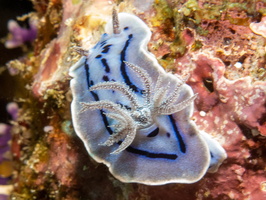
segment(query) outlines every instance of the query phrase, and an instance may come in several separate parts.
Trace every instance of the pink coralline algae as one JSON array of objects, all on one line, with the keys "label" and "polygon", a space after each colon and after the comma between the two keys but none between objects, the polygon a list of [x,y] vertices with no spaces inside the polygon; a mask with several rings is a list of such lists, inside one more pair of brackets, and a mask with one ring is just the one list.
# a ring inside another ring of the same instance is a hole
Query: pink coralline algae
[{"label": "pink coralline algae", "polygon": [[[226,78],[226,68],[222,60],[207,53],[193,52],[195,53],[188,53],[177,61],[179,65],[178,70],[188,72],[190,76],[188,83],[199,96],[195,101],[195,111],[193,117],[199,128],[211,134],[222,143],[227,153],[228,157],[215,176],[211,174],[207,175],[200,183],[204,189],[199,194],[207,193],[211,191],[211,198],[232,199],[241,199],[248,198],[254,200],[266,198],[265,187],[266,176],[265,173],[265,148],[266,124],[265,116],[266,112],[266,82],[253,80],[250,76],[243,77],[232,80]],[[223,187],[222,191],[219,186]]]},{"label": "pink coralline algae", "polygon": [[219,58],[213,58],[209,55],[203,54],[198,54],[193,58],[195,67],[190,78],[188,83],[193,87],[194,92],[198,93],[199,98],[196,101],[197,112],[195,112],[195,116],[197,116],[197,123],[200,123],[202,127],[206,131],[211,131],[215,130],[222,134],[237,134],[244,130],[248,130],[247,134],[257,134],[258,130],[262,135],[266,135],[265,129],[266,124],[263,118],[266,112],[265,104],[266,102],[265,95],[266,97],[266,82],[258,81],[253,82],[249,76],[232,80],[227,79],[224,75],[225,71],[225,65]]},{"label": "pink coralline algae", "polygon": [[14,20],[9,20],[8,23],[8,29],[10,33],[10,39],[8,39],[5,43],[5,47],[10,49],[18,47],[22,45],[26,42],[30,42],[34,41],[37,35],[37,28],[36,21],[32,20],[29,23],[29,29],[18,26],[20,25]]},{"label": "pink coralline algae", "polygon": [[266,16],[265,16],[260,20],[262,21],[258,23],[254,23],[256,22],[250,24],[250,29],[255,33],[259,35],[262,35],[265,39],[266,37]]},{"label": "pink coralline algae", "polygon": [[[68,28],[77,14],[78,14],[79,8],[74,6],[68,1],[64,3],[64,9],[70,12],[64,12],[61,17],[60,12],[56,11],[58,13],[58,17],[56,13],[53,19],[55,22],[50,22],[55,26],[55,29],[58,29],[57,33],[58,37],[50,41],[46,46],[40,53],[40,58],[39,69],[37,73],[34,78],[33,86],[33,91],[34,95],[39,97],[43,95],[50,86],[57,81],[64,81],[65,76],[62,76],[62,74],[67,74],[67,70],[64,66],[69,60],[67,62],[60,56],[65,53],[68,53],[74,49],[69,47],[70,39],[71,39],[70,35],[73,30]],[[66,23],[59,24],[54,23],[61,20]],[[56,2],[55,0],[54,5],[60,6],[61,2]]]}]

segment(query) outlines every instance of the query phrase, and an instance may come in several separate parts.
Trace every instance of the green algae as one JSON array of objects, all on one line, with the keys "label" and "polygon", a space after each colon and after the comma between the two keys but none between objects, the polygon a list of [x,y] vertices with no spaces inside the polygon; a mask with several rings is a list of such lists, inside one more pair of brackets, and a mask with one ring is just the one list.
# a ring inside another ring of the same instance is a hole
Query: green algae
[{"label": "green algae", "polygon": [[213,19],[219,20],[221,17],[221,11],[223,10],[224,6],[223,4],[217,3],[213,4],[215,3],[207,2],[209,1],[203,3],[203,8],[200,8],[199,5],[198,1],[194,0],[188,0],[182,7],[179,11],[179,12],[183,13],[184,16],[192,18],[196,24],[200,24],[203,18],[204,19],[212,20]]},{"label": "green algae", "polygon": [[200,49],[201,49],[201,48],[203,45],[201,41],[197,40],[196,40],[191,47],[191,51],[196,51]]},{"label": "green algae", "polygon": [[168,42],[167,45],[169,46],[170,52],[166,59],[162,58],[159,58],[159,63],[166,69],[174,69],[173,60],[176,56],[181,56],[182,54],[183,56],[186,51],[186,46],[184,42],[183,42],[181,38],[181,34],[183,27],[183,16],[179,13],[177,8],[173,8],[169,5],[167,1],[163,0],[155,0],[153,6],[156,12],[156,15],[150,19],[150,21],[153,27],[158,28],[159,32],[163,35],[164,35],[164,39],[162,41],[158,40],[156,45],[152,47],[158,50],[161,45],[163,45],[164,41]]},{"label": "green algae", "polygon": [[[16,189],[12,194],[11,199],[38,199],[37,194],[39,191],[44,189],[44,186],[37,186],[36,182],[42,175],[39,174],[40,170],[39,172],[38,166],[42,163],[47,163],[49,157],[48,154],[48,148],[46,144],[40,140],[35,146],[33,152],[31,153],[29,158],[24,160],[22,165],[20,166],[19,175],[19,184],[15,187],[20,189],[18,193]],[[50,179],[45,179],[48,180],[52,180]]]},{"label": "green algae", "polygon": [[72,0],[72,4],[76,5],[77,4],[81,3],[83,1],[79,0]]},{"label": "green algae", "polygon": [[70,121],[72,120],[66,120],[62,122],[61,127],[62,131],[68,135],[71,136],[75,135],[75,133],[72,122]]},{"label": "green algae", "polygon": [[152,17],[150,21],[151,22],[153,26],[159,26],[164,23],[167,19],[171,19],[173,16],[173,11],[168,4],[167,1],[163,0],[155,0],[153,6],[156,11],[156,16]]},{"label": "green algae", "polygon": [[60,86],[56,84],[52,86],[54,87],[46,90],[44,95],[43,98],[45,100],[44,107],[56,108],[60,108],[64,107],[65,103],[65,91],[61,90],[60,91]]}]

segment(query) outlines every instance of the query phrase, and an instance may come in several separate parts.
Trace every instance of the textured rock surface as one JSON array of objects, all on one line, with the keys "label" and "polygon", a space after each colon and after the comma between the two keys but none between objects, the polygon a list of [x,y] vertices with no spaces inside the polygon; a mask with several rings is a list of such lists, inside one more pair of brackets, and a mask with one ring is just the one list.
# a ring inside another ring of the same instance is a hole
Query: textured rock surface
[{"label": "textured rock surface", "polygon": [[[266,124],[265,99],[266,72],[265,47],[266,39],[252,27],[263,23],[266,7],[266,1],[226,1],[211,1],[197,0],[166,1],[162,0],[148,1],[144,4],[139,1],[89,1],[71,0],[55,1],[34,1],[39,31],[34,46],[34,51],[15,61],[11,61],[8,65],[9,70],[15,72],[17,80],[11,87],[15,92],[15,99],[21,104],[21,112],[12,129],[13,135],[12,149],[15,163],[13,199],[174,199],[178,197],[183,200],[200,199],[208,200],[213,199],[247,199],[256,200],[266,198],[266,182],[265,164],[266,148],[265,128]],[[209,174],[197,183],[189,185],[173,184],[158,186],[145,186],[137,184],[125,184],[114,179],[105,166],[96,163],[90,159],[81,141],[76,137],[72,128],[69,108],[70,100],[68,69],[79,57],[71,48],[77,46],[85,48],[97,43],[103,30],[103,26],[109,18],[113,7],[117,2],[119,11],[135,13],[146,22],[153,32],[152,40],[149,45],[149,50],[154,54],[165,69],[183,76],[189,74],[188,83],[199,96],[195,103],[196,109],[193,118],[200,128],[212,134],[225,148],[228,154],[228,158],[216,174]]]}]

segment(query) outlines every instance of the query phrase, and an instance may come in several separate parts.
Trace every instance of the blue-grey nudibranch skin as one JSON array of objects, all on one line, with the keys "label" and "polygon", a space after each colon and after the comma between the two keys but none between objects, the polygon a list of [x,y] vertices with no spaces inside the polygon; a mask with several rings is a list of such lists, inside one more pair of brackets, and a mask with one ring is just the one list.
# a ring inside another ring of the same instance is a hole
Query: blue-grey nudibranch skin
[{"label": "blue-grey nudibranch skin", "polygon": [[[106,32],[95,46],[89,50],[89,56],[83,56],[78,63],[71,67],[70,74],[73,78],[71,81],[71,88],[73,95],[73,101],[71,107],[72,116],[75,130],[84,143],[91,157],[97,161],[106,164],[109,168],[110,172],[118,179],[124,182],[136,182],[151,185],[156,185],[170,183],[192,183],[197,181],[205,174],[209,167],[213,172],[217,169],[226,156],[222,147],[205,133],[199,131],[194,122],[190,119],[193,111],[193,105],[192,103],[180,111],[171,115],[165,115],[153,116],[154,120],[152,125],[146,128],[137,130],[135,138],[128,148],[117,154],[110,154],[118,148],[120,143],[109,146],[98,145],[104,143],[110,136],[113,130],[111,126],[113,121],[104,115],[102,110],[88,110],[81,112],[82,107],[81,102],[93,102],[103,100],[108,100],[121,105],[130,109],[130,103],[127,98],[118,91],[114,90],[101,90],[89,91],[90,87],[101,82],[112,81],[123,83],[129,86],[136,95],[139,102],[144,103],[143,94],[143,85],[140,81],[138,75],[126,65],[124,61],[131,63],[140,67],[147,71],[154,85],[155,85],[159,75],[163,77],[162,85],[166,85],[170,82],[169,91],[173,90],[175,85],[182,83],[182,80],[176,76],[165,72],[163,68],[159,65],[155,57],[146,48],[151,36],[151,32],[145,23],[137,17],[133,15],[125,13],[119,13],[118,16],[121,31],[118,35],[113,33],[112,22],[107,23],[106,28]],[[181,84],[177,103],[181,102],[193,96],[193,92],[189,85]]]}]

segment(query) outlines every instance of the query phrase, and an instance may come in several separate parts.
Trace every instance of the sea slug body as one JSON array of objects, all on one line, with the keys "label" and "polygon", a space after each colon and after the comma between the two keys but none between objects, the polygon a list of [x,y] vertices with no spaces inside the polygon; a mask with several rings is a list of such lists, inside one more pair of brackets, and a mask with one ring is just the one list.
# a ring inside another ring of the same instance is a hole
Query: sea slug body
[{"label": "sea slug body", "polygon": [[193,102],[196,97],[190,87],[178,76],[165,72],[156,59],[146,48],[151,36],[150,30],[142,20],[132,14],[124,13],[114,14],[113,20],[106,24],[106,32],[95,46],[88,51],[88,55],[84,55],[70,70],[71,82],[71,88],[73,95],[73,99],[71,107],[72,117],[75,130],[84,143],[90,155],[98,162],[106,164],[113,175],[118,179],[124,182],[136,182],[151,185],[156,185],[170,183],[192,183],[198,181],[207,171],[214,172],[226,157],[226,154],[222,147],[207,134],[199,130],[194,122],[190,119],[193,111]]}]

